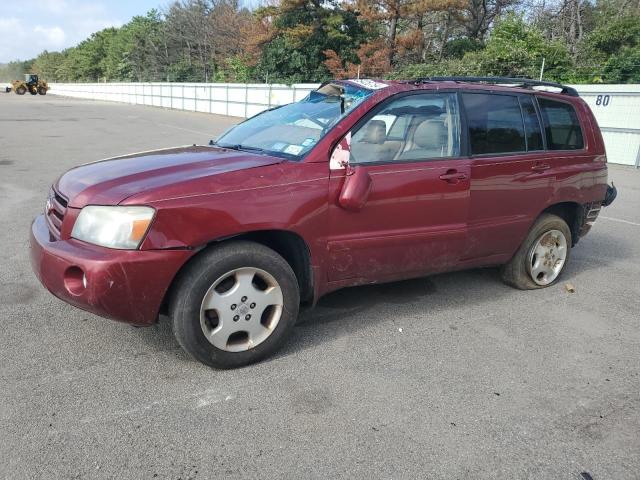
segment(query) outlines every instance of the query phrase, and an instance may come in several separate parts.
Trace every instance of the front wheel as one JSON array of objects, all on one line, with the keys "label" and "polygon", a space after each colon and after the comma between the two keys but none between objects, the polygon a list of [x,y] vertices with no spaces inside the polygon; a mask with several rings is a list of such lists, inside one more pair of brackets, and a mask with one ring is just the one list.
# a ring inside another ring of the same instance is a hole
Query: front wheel
[{"label": "front wheel", "polygon": [[22,86],[20,86],[15,89],[15,93],[18,95],[25,95],[26,91],[27,91],[26,87]]},{"label": "front wheel", "polygon": [[569,260],[572,242],[572,235],[569,227],[563,219],[553,214],[542,214],[533,226],[524,242],[509,263],[502,268],[502,278],[508,284],[523,290],[542,288],[552,285],[557,281]]},{"label": "front wheel", "polygon": [[41,95],[46,95],[47,93],[47,89],[44,87],[38,87],[38,93]]},{"label": "front wheel", "polygon": [[299,307],[299,292],[297,279],[289,264],[276,252],[265,246],[252,242],[240,241],[212,247],[191,260],[178,277],[171,299],[169,311],[175,336],[179,344],[196,359],[203,363],[216,368],[234,368],[256,362],[274,353],[285,341],[295,324]]}]

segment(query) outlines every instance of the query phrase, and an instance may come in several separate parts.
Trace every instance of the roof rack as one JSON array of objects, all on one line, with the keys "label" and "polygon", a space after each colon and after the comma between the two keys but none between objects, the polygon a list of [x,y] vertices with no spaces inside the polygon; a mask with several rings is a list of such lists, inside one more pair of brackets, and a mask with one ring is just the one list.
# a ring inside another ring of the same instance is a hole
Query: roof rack
[{"label": "roof rack", "polygon": [[450,76],[435,76],[433,77],[423,77],[411,82],[416,84],[434,82],[452,81],[453,82],[479,83],[496,84],[506,84],[526,88],[530,88],[538,86],[558,88],[564,94],[571,96],[579,96],[577,91],[573,88],[554,82],[539,81],[525,78],[499,77],[480,77]]}]

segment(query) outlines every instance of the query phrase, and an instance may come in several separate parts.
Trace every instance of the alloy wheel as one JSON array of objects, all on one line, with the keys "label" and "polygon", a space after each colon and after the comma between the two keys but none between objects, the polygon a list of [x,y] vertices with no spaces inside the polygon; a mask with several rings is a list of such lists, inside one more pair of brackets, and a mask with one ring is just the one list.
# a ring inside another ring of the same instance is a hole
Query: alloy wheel
[{"label": "alloy wheel", "polygon": [[265,341],[274,331],[282,315],[283,305],[283,297],[281,287],[272,275],[260,268],[246,267],[230,271],[218,278],[207,291],[202,301],[200,312],[200,325],[207,340],[218,349],[230,352],[239,352],[248,350]]},{"label": "alloy wheel", "polygon": [[534,244],[529,253],[527,267],[532,280],[538,285],[545,286],[551,284],[559,275],[565,263],[567,256],[567,241],[565,235],[559,230],[554,229],[543,233]]}]

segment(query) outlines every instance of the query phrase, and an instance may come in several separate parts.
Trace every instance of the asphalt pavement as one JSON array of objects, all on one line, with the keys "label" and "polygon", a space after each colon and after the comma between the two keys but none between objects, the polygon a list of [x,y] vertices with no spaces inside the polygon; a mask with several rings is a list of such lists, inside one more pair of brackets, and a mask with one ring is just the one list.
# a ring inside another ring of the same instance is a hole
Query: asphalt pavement
[{"label": "asphalt pavement", "polygon": [[[610,176],[619,188],[619,196],[575,249],[562,281],[552,288],[523,292],[502,284],[496,269],[474,270],[397,283],[348,289],[326,296],[315,310],[305,314],[285,349],[268,361],[240,370],[215,371],[192,360],[176,344],[166,321],[142,330],[99,318],[60,302],[39,285],[30,268],[28,246],[29,222],[42,211],[48,189],[56,177],[72,166],[119,154],[208,141],[239,119],[104,102],[0,93],[0,472],[0,478],[89,478],[148,479],[273,478],[504,479],[640,479],[640,170],[610,165]],[[567,292],[566,282],[575,286],[575,293]]]}]

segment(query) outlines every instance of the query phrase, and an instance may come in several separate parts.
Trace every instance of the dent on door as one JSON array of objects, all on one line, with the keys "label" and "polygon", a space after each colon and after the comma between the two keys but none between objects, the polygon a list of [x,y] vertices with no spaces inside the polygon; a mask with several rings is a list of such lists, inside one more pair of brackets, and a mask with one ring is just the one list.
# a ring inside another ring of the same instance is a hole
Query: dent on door
[{"label": "dent on door", "polygon": [[469,187],[469,161],[465,159],[405,162],[400,164],[358,165],[349,162],[351,137],[347,135],[333,151],[331,157],[330,195],[332,199],[329,216],[329,279],[347,284],[403,278],[420,273],[446,270],[455,264],[464,249]]}]

